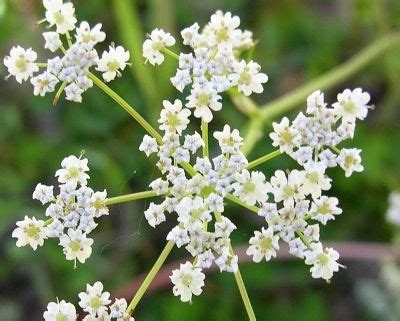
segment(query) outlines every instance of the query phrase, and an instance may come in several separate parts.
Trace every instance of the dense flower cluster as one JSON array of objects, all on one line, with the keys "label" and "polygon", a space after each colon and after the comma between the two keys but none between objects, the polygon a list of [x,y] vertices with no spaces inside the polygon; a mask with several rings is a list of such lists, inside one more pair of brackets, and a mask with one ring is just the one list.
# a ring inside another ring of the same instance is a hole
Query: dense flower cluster
[{"label": "dense flower cluster", "polygon": [[[186,107],[194,108],[194,116],[208,123],[212,120],[213,116],[212,112],[221,110],[222,106],[220,93],[224,92],[233,87],[237,87],[238,91],[248,96],[253,92],[260,94],[263,90],[263,83],[267,82],[268,78],[266,74],[260,72],[260,65],[252,61],[247,62],[243,59],[239,59],[240,53],[250,48],[254,45],[251,32],[238,29],[240,22],[239,16],[232,16],[230,12],[225,13],[217,11],[200,33],[200,26],[196,23],[182,30],[181,35],[183,39],[183,44],[189,46],[193,52],[179,54],[179,66],[175,76],[170,79],[176,89],[182,92],[190,84],[190,93],[187,97]],[[167,48],[175,44],[175,39],[169,34],[160,29],[154,29],[143,45],[143,55],[152,65],[161,64],[164,60],[164,54],[169,52]]]},{"label": "dense flower cluster", "polygon": [[[126,299],[115,299],[113,304],[111,304],[110,293],[103,291],[103,285],[101,282],[97,282],[92,285],[88,284],[85,292],[82,292],[78,295],[80,299],[79,304],[83,311],[87,313],[83,319],[85,321],[134,321],[134,318],[126,314],[127,304]],[[59,301],[55,302],[50,302],[48,305],[46,310],[43,315],[45,321],[74,321],[78,320],[75,306],[72,304],[63,300]]]},{"label": "dense flower cluster", "polygon": [[[107,81],[113,80],[126,66],[129,59],[129,52],[124,50],[121,46],[116,47],[110,46],[109,51],[104,51],[100,59],[94,45],[105,40],[106,35],[101,29],[102,25],[98,24],[91,28],[88,22],[83,21],[76,28],[75,10],[71,2],[64,3],[60,0],[45,0],[43,2],[46,12],[44,21],[48,23],[50,27],[55,27],[57,31],[47,31],[42,34],[46,43],[44,47],[52,52],[61,51],[63,56],[56,56],[40,64],[36,63],[37,55],[31,48],[25,49],[19,46],[12,48],[9,56],[5,57],[4,62],[10,75],[14,76],[19,83],[30,79],[33,86],[34,94],[43,96],[47,93],[54,92],[58,83],[62,82],[57,95],[60,95],[64,90],[67,100],[82,102],[82,93],[94,85],[88,75],[90,68],[95,66],[98,71],[102,72],[103,78]],[[39,67],[46,67],[45,71],[34,76],[39,71]],[[75,38],[74,43],[69,33],[75,31]],[[63,37],[68,46],[66,50],[63,42]]]},{"label": "dense flower cluster", "polygon": [[17,227],[11,235],[17,239],[17,247],[29,245],[35,250],[38,246],[42,246],[46,238],[59,238],[59,243],[62,247],[67,260],[74,260],[75,264],[77,260],[82,264],[91,255],[93,240],[87,236],[97,225],[95,219],[108,214],[108,209],[105,204],[107,195],[106,191],[95,192],[86,184],[90,176],[86,173],[89,171],[88,160],[71,155],[65,158],[61,164],[61,169],[57,170],[55,176],[58,177],[59,187],[59,194],[54,196],[54,186],[49,186],[39,183],[36,187],[33,193],[33,199],[40,201],[43,205],[47,204],[46,214],[48,221],[38,220],[34,217],[25,216],[24,220],[17,222]]}]

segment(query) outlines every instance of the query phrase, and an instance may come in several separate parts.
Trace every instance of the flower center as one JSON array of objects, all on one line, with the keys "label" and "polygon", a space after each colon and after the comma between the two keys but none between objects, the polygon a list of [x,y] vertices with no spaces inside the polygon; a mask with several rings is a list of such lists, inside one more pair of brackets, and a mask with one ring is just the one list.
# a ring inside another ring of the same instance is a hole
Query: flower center
[{"label": "flower center", "polygon": [[54,12],[53,15],[54,21],[55,19],[56,24],[60,24],[64,22],[64,16],[60,13],[62,12],[57,11],[59,12]]},{"label": "flower center", "polygon": [[280,137],[281,135],[281,138],[285,144],[291,144],[292,142],[292,137],[291,133],[287,130],[283,130],[285,131],[282,131]]},{"label": "flower center", "polygon": [[33,238],[37,238],[39,232],[39,228],[33,225],[29,226],[26,230],[26,234],[29,236],[27,237]]},{"label": "flower center", "polygon": [[344,163],[345,167],[349,167],[353,164],[354,160],[353,156],[351,155],[347,155],[346,157],[345,155]]},{"label": "flower center", "polygon": [[198,95],[198,102],[200,106],[205,105],[209,105],[210,99],[210,95],[207,93],[203,92]]},{"label": "flower center", "polygon": [[262,239],[260,243],[260,247],[264,250],[268,250],[272,248],[272,243],[270,238],[266,237]]},{"label": "flower center", "polygon": [[151,46],[153,50],[158,51],[159,51],[164,48],[164,43],[161,41],[153,41],[152,44],[152,46]]},{"label": "flower center", "polygon": [[283,187],[283,193],[286,197],[290,197],[294,195],[295,190],[291,186],[287,185]]},{"label": "flower center", "polygon": [[90,306],[95,310],[98,310],[100,308],[101,304],[100,298],[96,296],[97,297],[93,297],[90,302]]},{"label": "flower center", "polygon": [[324,253],[321,253],[317,255],[317,260],[321,263],[319,264],[326,265],[329,261],[329,260],[328,256]]},{"label": "flower center", "polygon": [[250,73],[245,69],[245,70],[240,73],[240,83],[248,85],[251,83],[252,77]]},{"label": "flower center", "polygon": [[189,286],[191,283],[193,279],[192,275],[190,274],[185,274],[182,278],[182,282],[185,286]]},{"label": "flower center", "polygon": [[69,174],[70,178],[76,178],[79,174],[79,169],[76,167],[73,167],[69,168]]},{"label": "flower center", "polygon": [[229,35],[227,27],[223,26],[225,27],[221,27],[218,31],[216,37],[218,42],[224,41],[228,39],[228,35]]},{"label": "flower center", "polygon": [[355,109],[356,105],[351,101],[349,101],[345,103],[343,107],[346,112],[349,113],[353,113]]},{"label": "flower center", "polygon": [[18,58],[15,62],[15,65],[18,69],[22,71],[26,70],[27,66],[27,61],[24,57],[20,57],[22,58]]},{"label": "flower center", "polygon": [[245,183],[244,183],[243,187],[245,190],[245,191],[249,193],[249,192],[253,192],[255,191],[255,187],[256,187],[254,183],[250,181]]},{"label": "flower center", "polygon": [[316,184],[317,182],[318,184],[318,180],[319,176],[317,172],[311,172],[313,173],[309,173],[308,176],[309,181]]},{"label": "flower center", "polygon": [[328,203],[323,203],[322,206],[318,207],[318,212],[325,215],[325,214],[329,214],[330,212],[330,208]]},{"label": "flower center", "polygon": [[58,313],[57,313],[55,321],[68,321],[68,319],[66,315],[60,312]]},{"label": "flower center", "polygon": [[176,129],[176,128],[179,124],[179,120],[176,114],[172,112],[169,112],[167,118],[168,124],[172,129]]},{"label": "flower center", "polygon": [[78,252],[81,248],[81,244],[77,241],[71,241],[69,244],[70,249],[74,252]]}]

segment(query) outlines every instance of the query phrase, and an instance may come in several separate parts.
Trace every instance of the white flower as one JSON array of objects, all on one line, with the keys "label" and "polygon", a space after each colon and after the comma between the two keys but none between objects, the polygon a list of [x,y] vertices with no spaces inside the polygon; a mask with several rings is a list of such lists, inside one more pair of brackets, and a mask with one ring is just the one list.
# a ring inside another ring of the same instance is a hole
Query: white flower
[{"label": "white flower", "polygon": [[389,196],[389,206],[386,215],[387,220],[391,223],[400,226],[400,193],[398,192],[392,192]]},{"label": "white flower", "polygon": [[40,201],[43,205],[50,202],[54,200],[54,196],[53,191],[54,186],[49,186],[39,183],[35,188],[34,192],[33,193],[32,198]]},{"label": "white flower", "polygon": [[166,239],[169,241],[174,241],[176,244],[178,248],[189,243],[190,241],[189,235],[188,234],[187,229],[181,228],[179,226],[175,226],[168,234]]},{"label": "white flower", "polygon": [[96,24],[91,30],[89,23],[85,21],[82,21],[80,25],[76,30],[76,34],[75,36],[78,43],[84,46],[87,50],[91,50],[96,44],[104,41],[106,37],[105,33],[101,31],[102,24]]},{"label": "white flower", "polygon": [[220,238],[229,238],[230,234],[236,229],[236,226],[226,217],[222,216],[221,221],[215,223],[215,231],[214,233],[215,237]]},{"label": "white flower", "polygon": [[345,176],[347,177],[351,176],[354,171],[357,172],[361,172],[365,169],[364,168],[361,164],[361,158],[360,156],[361,150],[356,148],[348,149],[343,148],[337,158],[337,162],[345,171]]},{"label": "white flower", "polygon": [[310,114],[316,114],[323,109],[326,108],[326,104],[324,100],[324,94],[319,90],[317,90],[307,97],[307,113]]},{"label": "white flower", "polygon": [[186,228],[190,228],[193,223],[199,222],[203,223],[211,221],[211,217],[210,212],[205,206],[203,198],[197,196],[193,198],[189,197],[184,197],[175,208],[175,211],[179,214],[178,221],[183,223]]},{"label": "white flower", "polygon": [[218,111],[222,109],[222,103],[217,100],[221,100],[221,96],[216,93],[218,92],[209,86],[203,86],[196,84],[191,91],[191,94],[187,97],[188,101],[186,106],[190,108],[195,108],[194,115],[195,117],[200,118],[205,122],[210,123],[213,117],[211,110]]},{"label": "white flower", "polygon": [[292,152],[293,148],[298,145],[300,137],[298,131],[289,125],[289,120],[287,117],[283,117],[280,123],[273,122],[273,126],[274,132],[270,133],[269,137],[273,140],[272,145],[275,147],[279,147],[281,152],[285,152],[288,153]]},{"label": "white flower", "polygon": [[51,302],[47,305],[47,309],[43,314],[44,320],[47,321],[73,321],[77,320],[77,315],[76,310],[74,305],[63,300],[62,301],[55,303],[56,302]]},{"label": "white flower", "polygon": [[255,236],[251,237],[249,241],[250,245],[245,254],[253,256],[253,261],[257,263],[261,262],[264,257],[266,261],[269,261],[272,257],[276,257],[276,252],[279,248],[278,240],[279,242],[279,236],[274,234],[273,228],[270,227],[267,229],[262,228],[261,232],[257,231],[254,232]]},{"label": "white flower", "polygon": [[183,129],[184,131],[189,123],[189,117],[191,113],[189,109],[185,108],[182,108],[182,102],[178,99],[176,99],[173,104],[165,99],[163,103],[164,108],[161,111],[160,115],[160,119],[158,121],[161,125],[158,127],[162,130],[166,132],[176,132],[181,136]]},{"label": "white flower", "polygon": [[361,88],[357,88],[352,91],[350,89],[346,89],[341,93],[339,93],[337,97],[338,101],[332,105],[334,109],[335,114],[341,117],[344,122],[354,123],[357,118],[361,120],[365,119],[367,115],[369,107],[368,103],[370,100],[370,96],[367,92],[363,92]]},{"label": "white flower", "polygon": [[117,76],[121,76],[120,70],[124,70],[130,57],[129,51],[125,51],[125,49],[121,46],[113,47],[115,46],[110,46],[108,52],[104,51],[101,58],[97,64],[96,70],[104,73],[102,75],[104,80],[108,82],[112,80]]},{"label": "white flower", "polygon": [[231,81],[233,86],[238,86],[238,91],[243,93],[246,96],[250,96],[253,92],[258,93],[262,93],[264,89],[263,88],[262,84],[268,82],[268,77],[265,73],[260,73],[260,65],[252,61],[246,63],[243,59],[241,62],[237,62],[234,66],[234,73],[228,76]]},{"label": "white flower", "polygon": [[101,316],[107,309],[107,305],[112,302],[109,300],[110,294],[109,292],[103,292],[103,284],[97,280],[93,285],[87,284],[86,292],[82,292],[78,294],[80,299],[79,304],[82,309],[89,314]]},{"label": "white flower", "polygon": [[197,257],[196,267],[205,268],[210,268],[215,259],[214,255],[210,249],[199,255]]},{"label": "white flower", "polygon": [[70,84],[66,86],[64,90],[66,95],[66,99],[71,101],[78,102],[82,102],[82,96],[81,96],[84,91],[84,90],[75,83],[70,83]]},{"label": "white flower", "polygon": [[69,31],[74,29],[77,21],[74,15],[75,13],[75,9],[72,3],[68,2],[64,4],[62,0],[44,0],[43,3],[46,9],[46,19],[51,26],[56,25],[57,29],[57,33],[64,34]]},{"label": "white flower", "polygon": [[230,254],[228,249],[224,249],[221,254],[215,261],[216,265],[219,267],[220,271],[235,272],[238,270],[238,259],[237,255],[234,255]]},{"label": "white flower", "polygon": [[17,82],[22,83],[22,81],[26,81],[29,77],[32,77],[34,73],[38,71],[39,69],[35,62],[37,58],[37,53],[30,48],[25,50],[24,48],[19,46],[11,48],[9,56],[5,57],[3,61],[8,70],[9,74],[16,78]]},{"label": "white flower", "polygon": [[249,172],[249,171],[245,169],[240,173],[235,176],[237,182],[232,185],[234,189],[234,195],[238,197],[243,201],[249,205],[253,205],[257,202],[262,203],[266,202],[268,198],[268,194],[267,194],[270,190],[270,184],[265,180],[265,176],[262,172],[256,171]]},{"label": "white flower", "polygon": [[205,26],[204,33],[206,34],[209,46],[212,47],[216,45],[234,45],[236,39],[241,33],[241,31],[237,29],[240,24],[240,19],[238,16],[234,16],[229,12],[224,13],[219,10],[210,17],[210,21],[206,27]]},{"label": "white flower", "polygon": [[282,170],[277,170],[274,175],[271,179],[272,193],[274,194],[275,202],[283,201],[284,206],[293,207],[295,201],[304,199],[305,195],[302,186],[305,176],[305,171],[292,170],[289,174],[287,178],[285,174]]},{"label": "white flower", "polygon": [[183,44],[186,45],[188,45],[192,47],[195,47],[197,43],[199,37],[199,33],[198,32],[200,28],[201,27],[197,24],[199,23],[195,23],[189,27],[185,28],[181,31],[181,35],[183,40]]},{"label": "white flower", "polygon": [[233,154],[237,153],[237,152],[243,144],[243,139],[240,135],[238,130],[233,128],[232,133],[229,125],[225,125],[222,132],[215,131],[213,135],[215,139],[217,139],[222,152],[223,153],[229,153]]},{"label": "white flower", "polygon": [[168,192],[169,182],[162,179],[163,178],[159,178],[155,180],[149,185],[157,195],[162,195],[167,193]]},{"label": "white flower", "polygon": [[43,36],[45,40],[45,48],[51,50],[49,51],[54,52],[56,51],[62,46],[62,42],[58,33],[56,32],[51,32],[53,31],[49,32],[45,32],[44,31]]},{"label": "white flower", "polygon": [[60,244],[63,248],[63,250],[67,260],[77,260],[81,263],[84,263],[86,259],[90,257],[92,250],[93,239],[89,238],[80,230],[75,230],[69,227],[67,234],[63,234],[60,238]]},{"label": "white flower", "polygon": [[166,218],[165,219],[164,209],[162,205],[158,205],[152,202],[149,207],[144,213],[147,220],[150,226],[154,227],[159,224],[163,222]]},{"label": "white flower", "polygon": [[155,138],[148,136],[150,135],[145,135],[143,138],[142,142],[139,147],[139,150],[144,152],[148,158],[153,152],[154,153],[158,151],[158,147],[157,142]]},{"label": "white flower", "polygon": [[110,307],[110,317],[113,318],[120,319],[118,318],[123,318],[126,310],[127,308],[127,303],[126,299],[122,298],[123,299],[115,299],[115,301]]},{"label": "white flower", "polygon": [[79,184],[82,185],[87,185],[87,179],[89,179],[89,175],[84,172],[89,171],[88,162],[88,158],[80,159],[73,155],[72,155],[63,159],[61,163],[62,168],[56,171],[55,175],[60,183],[67,183],[75,187]]},{"label": "white flower", "polygon": [[302,185],[303,190],[306,195],[311,194],[312,198],[317,198],[321,196],[321,190],[328,190],[332,187],[330,181],[332,180],[325,175],[326,166],[321,162],[310,161],[304,164],[305,174],[305,178],[303,182],[303,187]]},{"label": "white flower", "polygon": [[12,233],[12,237],[17,238],[16,246],[20,247],[28,245],[32,247],[33,250],[36,250],[38,246],[42,246],[44,244],[44,240],[47,238],[46,234],[46,230],[44,226],[44,221],[38,220],[34,217],[30,218],[27,216],[25,216],[23,221],[19,221],[15,224],[18,226]]},{"label": "white flower", "polygon": [[98,191],[92,194],[92,195],[90,199],[91,210],[92,214],[96,217],[99,217],[104,215],[108,215],[109,213],[108,207],[106,206],[105,202],[107,198],[107,192],[108,191],[104,190],[102,191]]},{"label": "white flower", "polygon": [[339,208],[337,206],[339,202],[337,198],[333,197],[322,196],[318,199],[314,200],[313,204],[312,204],[310,212],[313,218],[314,219],[319,221],[323,224],[325,225],[328,220],[332,220],[335,219],[334,215],[338,215],[342,213],[342,210]]},{"label": "white flower", "polygon": [[204,142],[202,139],[202,138],[198,132],[196,132],[192,135],[185,135],[184,145],[184,148],[188,149],[192,154],[196,153],[196,152],[200,147],[204,146]]},{"label": "white flower", "polygon": [[174,285],[173,290],[173,294],[176,296],[180,296],[181,302],[187,302],[192,300],[192,295],[199,296],[202,292],[202,287],[204,286],[204,282],[205,276],[202,272],[201,268],[193,267],[192,263],[188,262],[184,264],[180,264],[180,268],[172,271],[172,275],[170,277],[171,281]]},{"label": "white flower", "polygon": [[147,62],[148,61],[153,65],[157,64],[160,65],[164,60],[164,56],[161,51],[166,47],[174,46],[175,40],[170,33],[166,33],[164,30],[155,28],[149,36],[149,39],[146,39],[143,44],[143,55]]},{"label": "white flower", "polygon": [[34,95],[36,96],[38,95],[43,96],[47,93],[49,92],[53,92],[55,89],[55,87],[59,81],[57,77],[47,71],[44,72],[36,76],[31,78],[31,82],[34,87]]},{"label": "white flower", "polygon": [[336,262],[339,258],[338,252],[331,248],[327,248],[326,247],[324,251],[321,243],[313,243],[312,248],[304,253],[306,258],[305,263],[313,266],[310,270],[313,278],[322,278],[328,281],[332,278],[334,272],[338,271],[340,265]]}]

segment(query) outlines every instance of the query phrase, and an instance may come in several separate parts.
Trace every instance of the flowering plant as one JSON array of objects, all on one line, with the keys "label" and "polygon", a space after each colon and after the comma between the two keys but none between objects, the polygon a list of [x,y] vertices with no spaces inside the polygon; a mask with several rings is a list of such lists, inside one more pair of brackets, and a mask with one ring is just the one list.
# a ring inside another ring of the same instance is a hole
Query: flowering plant
[{"label": "flowering plant", "polygon": [[[239,270],[238,257],[234,252],[230,236],[237,228],[233,221],[225,212],[225,202],[232,202],[264,218],[265,226],[255,230],[246,253],[257,263],[272,260],[283,241],[287,243],[291,254],[303,260],[310,268],[311,276],[329,281],[342,265],[337,251],[323,246],[320,240],[320,228],[342,213],[337,197],[323,195],[331,189],[332,181],[328,175],[328,169],[337,166],[343,169],[346,177],[362,170],[360,149],[339,147],[342,142],[353,138],[357,121],[365,119],[370,108],[370,95],[360,88],[346,89],[337,95],[337,101],[332,104],[325,103],[324,94],[319,90],[311,91],[305,101],[306,111],[300,113],[291,121],[286,117],[272,124],[274,130],[269,134],[274,150],[252,161],[248,161],[247,155],[254,140],[250,134],[243,140],[239,131],[228,124],[209,135],[209,128],[215,116],[223,113],[223,95],[227,94],[243,109],[256,108],[248,96],[263,92],[268,76],[260,70],[260,65],[245,55],[255,47],[252,32],[240,29],[240,17],[217,10],[203,28],[196,23],[182,30],[181,37],[187,50],[178,54],[173,51],[176,39],[162,29],[154,29],[143,44],[143,56],[151,65],[160,65],[167,59],[176,59],[178,67],[170,79],[173,85],[186,99],[162,102],[158,131],[129,104],[105,83],[114,80],[129,65],[130,53],[121,46],[110,45],[109,50],[99,55],[95,46],[106,39],[100,23],[92,27],[85,20],[78,24],[72,3],[59,0],[44,0],[45,16],[44,22],[56,30],[43,32],[46,49],[62,54],[38,63],[37,54],[30,48],[14,47],[3,61],[9,72],[20,83],[29,79],[35,96],[55,92],[54,105],[64,93],[67,101],[82,102],[82,94],[94,85],[108,95],[144,128],[146,133],[138,149],[156,161],[160,176],[150,183],[150,190],[108,198],[106,190],[94,192],[88,185],[88,160],[83,153],[66,157],[55,174],[59,182],[58,195],[54,191],[54,187],[38,183],[32,197],[47,206],[45,212],[46,220],[25,216],[24,220],[18,222],[12,236],[17,239],[16,246],[30,246],[35,250],[49,238],[57,238],[67,260],[72,260],[75,268],[90,257],[94,240],[89,235],[97,226],[99,217],[110,214],[108,207],[119,203],[148,198],[162,198],[161,202],[152,202],[143,214],[153,229],[166,220],[176,220],[176,225],[166,236],[167,244],[142,285],[129,304],[123,299],[117,299],[112,303],[100,282],[87,286],[87,291],[79,294],[79,305],[86,314],[84,320],[131,320],[135,308],[152,280],[175,245],[186,249],[193,259],[182,264],[170,276],[174,295],[184,302],[190,302],[203,291],[205,276],[204,271],[215,264],[223,271],[233,273],[250,320],[256,319]],[[66,301],[50,302],[43,315],[45,320],[77,320],[76,307]],[[298,169],[264,173],[254,169],[259,165],[286,154],[298,163]],[[199,131],[189,132],[189,123],[199,124]],[[218,144],[218,150],[210,150],[212,137]],[[103,80],[94,74],[91,69],[99,70]]]}]

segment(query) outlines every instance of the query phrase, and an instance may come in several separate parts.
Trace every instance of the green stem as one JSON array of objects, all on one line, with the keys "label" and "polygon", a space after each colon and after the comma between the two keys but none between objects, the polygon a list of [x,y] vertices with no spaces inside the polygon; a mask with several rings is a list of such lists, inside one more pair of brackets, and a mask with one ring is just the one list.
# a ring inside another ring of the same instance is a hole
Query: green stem
[{"label": "green stem", "polygon": [[133,312],[139,302],[143,296],[156,275],[161,268],[171,251],[175,244],[173,241],[169,241],[166,245],[158,258],[146,277],[127,308],[126,313],[131,316]]},{"label": "green stem", "polygon": [[89,72],[87,75],[94,83],[97,86],[113,99],[116,102],[136,120],[150,135],[156,139],[159,144],[162,142],[162,138],[158,132],[129,104],[115,92],[101,80],[93,74]]},{"label": "green stem", "polygon": [[318,89],[328,89],[347,79],[375,60],[384,53],[395,45],[400,43],[400,34],[397,33],[386,36],[374,42],[362,50],[346,62],[333,69],[333,70],[321,76],[316,78],[305,85],[269,103],[263,106],[261,114],[264,120],[269,120],[294,108],[304,103],[307,97],[314,91]]},{"label": "green stem", "polygon": [[246,155],[248,155],[254,147],[255,145],[263,136],[264,123],[262,118],[258,116],[252,116],[252,117],[249,122],[248,126],[248,130],[244,138],[244,143],[241,149],[242,152]]},{"label": "green stem", "polygon": [[36,63],[36,65],[40,68],[46,68],[47,67],[47,63]]},{"label": "green stem", "polygon": [[163,52],[173,58],[179,60],[179,55],[175,53],[166,47],[164,47],[160,50]]},{"label": "green stem", "polygon": [[303,233],[300,231],[296,231],[296,233],[307,247],[310,249],[311,248],[311,244],[310,243]]},{"label": "green stem", "polygon": [[280,150],[276,150],[259,158],[255,160],[250,162],[246,167],[248,169],[254,168],[255,167],[271,159],[280,155],[281,155],[281,151]]},{"label": "green stem", "polygon": [[342,151],[335,146],[330,146],[330,147],[335,153],[340,154],[341,152]]},{"label": "green stem", "polygon": [[256,213],[260,212],[258,207],[253,205],[249,205],[238,198],[232,195],[232,194],[228,194],[224,197],[227,199],[235,203],[252,211]]},{"label": "green stem", "polygon": [[144,199],[159,196],[153,191],[145,191],[141,192],[129,194],[128,194],[115,197],[109,198],[105,200],[105,205],[107,206],[116,204],[121,203]]},{"label": "green stem", "polygon": [[203,157],[208,157],[209,155],[209,149],[208,132],[208,123],[203,120],[202,120],[201,124],[202,138],[204,142],[203,153]]},{"label": "green stem", "polygon": [[53,107],[55,107],[59,99],[67,84],[65,81],[64,81],[59,88],[53,100]]},{"label": "green stem", "polygon": [[73,46],[72,45],[71,37],[68,31],[66,32],[66,36],[67,42],[69,47]]}]

